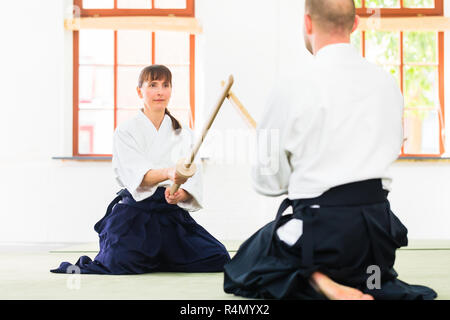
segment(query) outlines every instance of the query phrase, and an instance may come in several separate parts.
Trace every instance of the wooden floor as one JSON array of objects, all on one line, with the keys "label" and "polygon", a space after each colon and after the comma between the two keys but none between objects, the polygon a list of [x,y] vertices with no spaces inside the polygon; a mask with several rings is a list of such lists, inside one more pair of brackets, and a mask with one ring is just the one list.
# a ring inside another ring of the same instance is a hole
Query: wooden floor
[{"label": "wooden floor", "polygon": [[[183,273],[159,273],[140,275],[115,276],[111,275],[83,275],[53,274],[48,271],[56,267],[63,261],[75,262],[82,255],[87,255],[94,259],[99,246],[95,243],[52,246],[44,245],[36,246],[0,245],[0,300],[19,299],[126,299],[203,300],[215,300],[244,299],[223,292],[223,273],[214,273],[189,274]],[[411,241],[408,247],[397,251],[397,259],[395,267],[400,279],[408,283],[426,285],[434,289],[438,294],[438,299],[450,301],[450,241]],[[229,241],[224,243],[232,256],[241,242]]]}]

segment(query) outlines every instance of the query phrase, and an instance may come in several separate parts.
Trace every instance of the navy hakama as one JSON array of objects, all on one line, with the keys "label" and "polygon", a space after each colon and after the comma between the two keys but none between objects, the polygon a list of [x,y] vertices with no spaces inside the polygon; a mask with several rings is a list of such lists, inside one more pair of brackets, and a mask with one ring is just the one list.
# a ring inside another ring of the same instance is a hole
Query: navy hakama
[{"label": "navy hakama", "polygon": [[[393,268],[396,249],[407,245],[407,229],[392,212],[387,197],[388,192],[382,189],[381,180],[376,179],[352,183],[333,188],[316,198],[296,200],[285,199],[279,209],[276,219],[263,227],[242,244],[233,259],[225,265],[224,286],[225,292],[251,298],[282,299],[326,299],[323,295],[315,291],[308,280],[314,271],[320,271],[338,283],[356,288],[371,295],[376,299],[402,300],[425,299],[434,299],[438,295],[431,289],[424,286],[410,285],[397,279],[397,274]],[[275,230],[294,217],[303,221],[303,234],[292,247],[280,240]],[[369,266],[378,266],[380,273],[380,289],[369,286],[368,282],[373,284],[370,277],[374,275]],[[289,206],[293,207],[293,214],[281,215]]]},{"label": "navy hakama", "polygon": [[59,273],[73,272],[77,266],[82,274],[139,274],[153,272],[223,272],[223,266],[231,259],[225,247],[194,220],[187,211],[176,205],[167,204],[164,194],[165,188],[159,187],[151,197],[137,203],[126,189],[121,190],[108,207],[106,214],[101,220],[96,223],[94,229],[99,235],[100,251],[93,261],[88,256],[81,256],[74,266],[68,262],[64,262],[57,268],[50,272]]}]

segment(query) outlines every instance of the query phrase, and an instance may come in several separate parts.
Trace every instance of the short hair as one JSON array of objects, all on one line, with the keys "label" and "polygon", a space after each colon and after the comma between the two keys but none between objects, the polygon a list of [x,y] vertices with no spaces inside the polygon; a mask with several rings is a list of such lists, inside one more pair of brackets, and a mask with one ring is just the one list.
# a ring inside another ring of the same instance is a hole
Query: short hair
[{"label": "short hair", "polygon": [[328,32],[351,32],[354,24],[356,12],[354,0],[305,0],[305,12],[310,15],[313,21],[316,21],[321,29]]}]

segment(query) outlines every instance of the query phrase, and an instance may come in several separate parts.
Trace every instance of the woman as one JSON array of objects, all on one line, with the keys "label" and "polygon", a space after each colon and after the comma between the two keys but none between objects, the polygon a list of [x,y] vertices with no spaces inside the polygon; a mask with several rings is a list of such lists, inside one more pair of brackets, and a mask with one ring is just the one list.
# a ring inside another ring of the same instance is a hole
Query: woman
[{"label": "woman", "polygon": [[[151,65],[142,70],[138,83],[137,92],[145,107],[133,118],[121,124],[114,133],[113,166],[117,182],[123,188],[108,207],[106,214],[94,227],[100,238],[100,250],[93,262],[88,256],[82,256],[75,265],[80,268],[80,273],[111,274],[136,274],[160,271],[195,272],[221,272],[230,258],[226,248],[202,227],[195,222],[188,212],[201,209],[202,193],[201,169],[188,180],[179,176],[175,169],[176,162],[188,152],[191,146],[192,132],[183,128],[167,109],[172,91],[172,75],[167,67],[160,65]],[[59,267],[50,272],[66,273],[72,265],[64,261]],[[172,183],[181,184],[181,188],[171,196],[169,190]]]}]

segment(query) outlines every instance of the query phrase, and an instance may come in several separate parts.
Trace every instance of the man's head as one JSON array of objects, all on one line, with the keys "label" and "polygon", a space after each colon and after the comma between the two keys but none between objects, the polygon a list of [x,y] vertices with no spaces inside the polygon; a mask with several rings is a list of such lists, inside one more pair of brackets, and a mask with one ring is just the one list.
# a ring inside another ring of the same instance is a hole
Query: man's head
[{"label": "man's head", "polygon": [[328,44],[340,42],[349,42],[350,34],[356,29],[359,20],[355,13],[356,12],[354,0],[305,0],[305,23],[304,28],[305,44],[308,50],[313,54],[321,47]]}]

